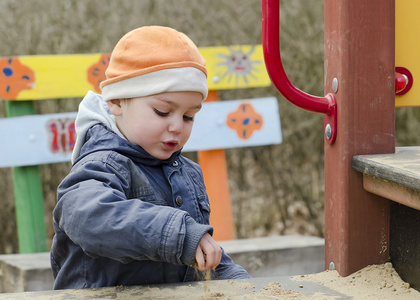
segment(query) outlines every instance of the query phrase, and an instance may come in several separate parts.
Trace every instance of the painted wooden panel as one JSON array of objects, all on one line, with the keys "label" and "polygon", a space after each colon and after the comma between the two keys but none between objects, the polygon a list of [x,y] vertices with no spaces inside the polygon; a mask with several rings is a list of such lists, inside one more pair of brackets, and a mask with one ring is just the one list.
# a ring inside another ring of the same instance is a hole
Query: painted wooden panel
[{"label": "painted wooden panel", "polygon": [[220,47],[214,47],[200,48],[200,52],[206,60],[208,72],[208,86],[210,90],[215,90],[258,87],[262,87],[272,85],[265,68],[262,45],[236,45],[238,46]]},{"label": "painted wooden panel", "polygon": [[420,40],[418,37],[420,33],[420,19],[418,13],[420,10],[420,2],[411,0],[397,0],[395,3],[395,66],[407,69],[413,78],[411,89],[405,94],[397,96],[395,102],[397,107],[412,106],[420,106],[420,61],[419,57],[420,49]]},{"label": "painted wooden panel", "polygon": [[[256,99],[225,101],[204,103],[202,109],[197,116],[190,139],[184,148],[184,152],[191,151],[253,146],[273,144],[279,144],[282,140],[279,113],[278,115],[277,98],[272,97]],[[0,119],[0,138],[1,142],[0,147],[0,167],[21,166],[70,161],[76,137],[74,122],[77,112],[64,113],[41,115],[33,115]]]},{"label": "painted wooden panel", "polygon": [[272,144],[280,144],[282,140],[280,119],[278,109],[278,103],[276,97],[270,97],[266,98],[259,98],[253,99],[224,101],[204,103],[203,107],[197,115],[193,130],[189,140],[184,148],[185,151],[208,150],[267,145]]},{"label": "painted wooden panel", "polygon": [[[106,78],[104,73],[109,62],[110,53],[98,54],[51,55],[0,57],[0,99],[7,100],[34,100],[75,97],[82,97],[90,90],[100,93],[99,83]],[[214,90],[269,86],[271,83],[265,68],[261,45],[239,45],[226,47],[209,47],[199,48],[207,63],[209,89]]]},{"label": "painted wooden panel", "polygon": [[35,165],[49,163],[64,162],[70,160],[73,147],[71,141],[75,139],[74,128],[74,120],[77,114],[75,113],[66,113],[42,115],[32,115],[0,119],[0,138],[2,142],[0,145],[0,167],[19,166]]}]

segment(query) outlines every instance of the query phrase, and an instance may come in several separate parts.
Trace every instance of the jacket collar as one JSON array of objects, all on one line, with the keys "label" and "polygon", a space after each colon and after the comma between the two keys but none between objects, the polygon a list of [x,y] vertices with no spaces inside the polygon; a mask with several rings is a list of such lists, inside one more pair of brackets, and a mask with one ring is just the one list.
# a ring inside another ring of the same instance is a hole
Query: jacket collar
[{"label": "jacket collar", "polygon": [[179,158],[182,149],[172,154],[170,158],[163,160],[158,159],[152,156],[139,146],[131,143],[127,140],[121,137],[101,124],[96,124],[87,131],[85,142],[81,148],[80,155],[74,163],[77,163],[81,158],[86,156],[91,153],[99,151],[115,151],[131,159],[133,162],[149,166],[157,166],[171,164],[171,165]]}]

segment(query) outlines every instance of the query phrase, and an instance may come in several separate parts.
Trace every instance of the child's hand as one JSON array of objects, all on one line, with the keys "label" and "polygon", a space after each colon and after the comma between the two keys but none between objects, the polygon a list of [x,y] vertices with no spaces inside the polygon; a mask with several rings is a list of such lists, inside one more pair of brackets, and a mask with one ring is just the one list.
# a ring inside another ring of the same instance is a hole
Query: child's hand
[{"label": "child's hand", "polygon": [[221,260],[222,255],[222,251],[220,247],[214,240],[209,233],[206,233],[201,240],[197,248],[196,255],[196,260],[199,271],[203,271],[209,269],[215,269],[219,264]]}]

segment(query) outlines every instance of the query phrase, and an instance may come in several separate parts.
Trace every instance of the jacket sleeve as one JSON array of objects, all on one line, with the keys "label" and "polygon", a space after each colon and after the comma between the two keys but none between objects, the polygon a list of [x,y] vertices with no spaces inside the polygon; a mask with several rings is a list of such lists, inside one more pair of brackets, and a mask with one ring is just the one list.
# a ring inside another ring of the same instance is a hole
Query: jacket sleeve
[{"label": "jacket sleeve", "polygon": [[93,257],[104,256],[125,263],[135,260],[148,260],[168,262],[174,264],[190,264],[194,261],[195,251],[202,236],[207,232],[212,232],[212,226],[199,224],[190,217],[187,212],[167,206],[161,206],[135,199],[127,199],[125,192],[130,186],[129,177],[120,170],[116,171],[115,167],[104,158],[100,160],[83,160],[76,164],[70,174],[63,180],[58,189],[58,202],[53,213],[54,221],[59,227],[70,238],[72,242],[81,247],[85,253]]},{"label": "jacket sleeve", "polygon": [[251,277],[243,267],[239,265],[234,263],[232,259],[228,256],[222,248],[222,258],[220,263],[216,268],[216,279],[222,280],[231,279],[242,279],[251,278]]}]

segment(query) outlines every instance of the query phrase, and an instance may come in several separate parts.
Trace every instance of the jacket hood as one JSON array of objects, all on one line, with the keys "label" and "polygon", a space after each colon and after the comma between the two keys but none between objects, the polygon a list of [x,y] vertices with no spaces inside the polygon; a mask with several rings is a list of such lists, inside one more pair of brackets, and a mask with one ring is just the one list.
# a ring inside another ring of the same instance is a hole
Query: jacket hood
[{"label": "jacket hood", "polygon": [[89,129],[93,126],[97,124],[101,124],[108,128],[119,136],[124,139],[124,137],[117,127],[116,125],[115,118],[109,110],[106,103],[102,100],[102,96],[91,91],[88,92],[82,101],[79,105],[78,113],[76,117],[75,124],[76,136],[77,134],[75,145],[72,154],[72,163],[74,163],[80,154],[81,149],[86,140],[86,135]]}]

